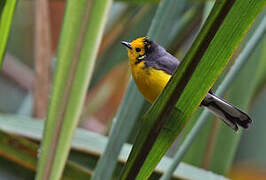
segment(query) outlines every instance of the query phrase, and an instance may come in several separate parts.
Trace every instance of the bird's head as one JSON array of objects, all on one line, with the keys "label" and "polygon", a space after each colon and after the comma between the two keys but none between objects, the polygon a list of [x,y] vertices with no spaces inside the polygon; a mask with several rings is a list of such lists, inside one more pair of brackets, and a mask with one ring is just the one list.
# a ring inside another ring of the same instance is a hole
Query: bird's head
[{"label": "bird's head", "polygon": [[136,64],[142,61],[144,61],[147,57],[152,51],[155,44],[153,41],[152,41],[147,37],[141,37],[134,40],[131,42],[122,41],[121,43],[127,47],[128,51],[128,55],[131,62]]}]

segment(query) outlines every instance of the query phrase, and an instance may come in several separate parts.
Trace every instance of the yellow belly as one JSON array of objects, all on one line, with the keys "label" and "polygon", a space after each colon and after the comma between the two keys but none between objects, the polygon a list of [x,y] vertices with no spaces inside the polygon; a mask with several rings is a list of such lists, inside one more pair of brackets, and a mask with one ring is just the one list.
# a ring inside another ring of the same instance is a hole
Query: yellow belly
[{"label": "yellow belly", "polygon": [[165,87],[171,76],[163,71],[161,70],[157,70],[150,67],[149,68],[145,68],[144,66],[144,62],[142,62],[136,65],[134,64],[131,64],[131,69],[133,77],[136,83],[138,88],[140,91],[149,102],[153,103],[158,96],[159,96],[163,89]]}]

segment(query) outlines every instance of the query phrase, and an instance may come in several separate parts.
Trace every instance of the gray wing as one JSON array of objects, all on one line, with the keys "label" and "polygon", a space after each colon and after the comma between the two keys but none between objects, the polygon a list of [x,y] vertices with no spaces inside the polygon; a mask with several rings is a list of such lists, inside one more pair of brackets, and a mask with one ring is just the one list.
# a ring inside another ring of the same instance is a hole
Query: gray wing
[{"label": "gray wing", "polygon": [[171,75],[173,75],[180,62],[179,61],[179,60],[170,54],[166,54],[166,55],[160,57],[155,59],[155,60],[148,62],[148,66],[151,66],[156,69],[165,71],[167,73]]}]

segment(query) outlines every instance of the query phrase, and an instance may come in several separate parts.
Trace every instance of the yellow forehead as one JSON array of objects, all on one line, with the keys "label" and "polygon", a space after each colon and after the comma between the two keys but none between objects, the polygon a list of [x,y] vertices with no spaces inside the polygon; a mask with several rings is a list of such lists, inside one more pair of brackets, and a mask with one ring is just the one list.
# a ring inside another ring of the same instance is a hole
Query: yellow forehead
[{"label": "yellow forehead", "polygon": [[137,38],[137,39],[132,41],[131,43],[131,47],[134,49],[135,48],[142,48],[140,49],[144,48],[145,44],[144,41],[145,43],[146,37],[139,37],[141,38]]}]

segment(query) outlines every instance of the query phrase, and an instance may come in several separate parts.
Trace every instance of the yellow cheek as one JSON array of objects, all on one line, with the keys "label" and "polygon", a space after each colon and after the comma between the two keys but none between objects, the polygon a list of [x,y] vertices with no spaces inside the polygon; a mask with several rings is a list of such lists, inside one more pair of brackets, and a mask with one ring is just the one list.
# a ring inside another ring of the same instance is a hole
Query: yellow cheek
[{"label": "yellow cheek", "polygon": [[138,56],[137,57],[136,53],[132,52],[132,50],[128,50],[128,56],[130,60],[130,61],[134,61]]}]

